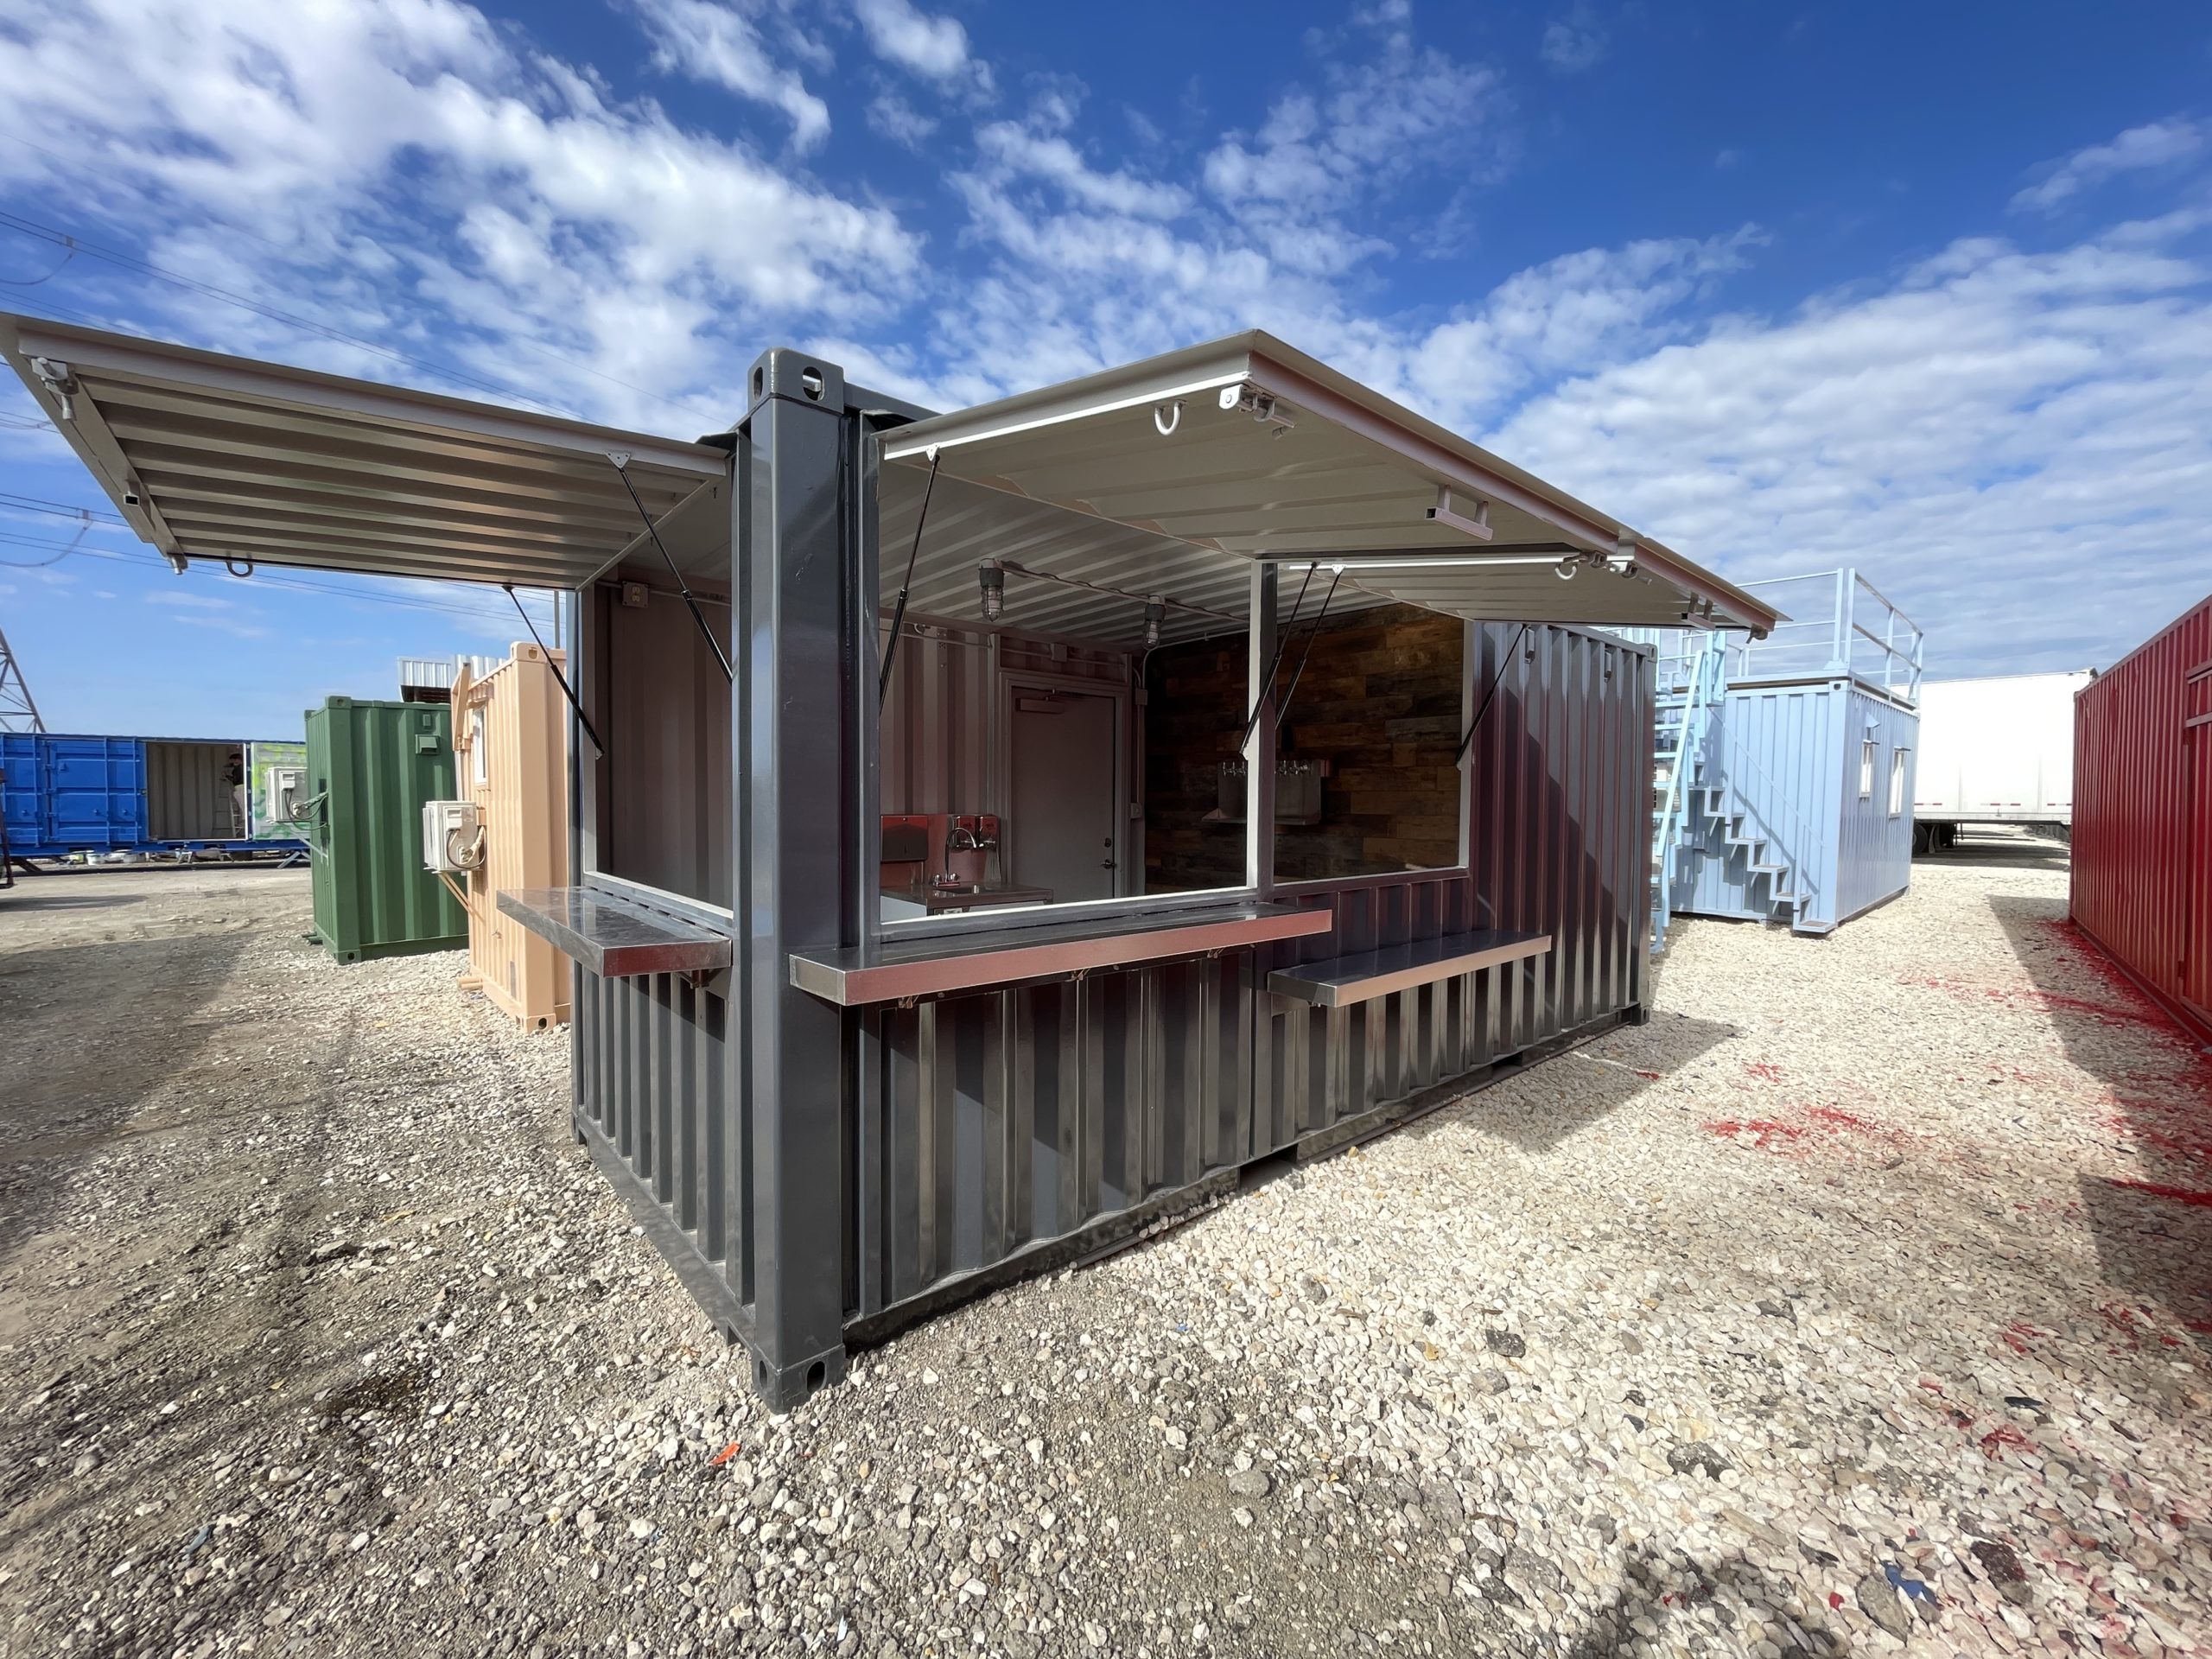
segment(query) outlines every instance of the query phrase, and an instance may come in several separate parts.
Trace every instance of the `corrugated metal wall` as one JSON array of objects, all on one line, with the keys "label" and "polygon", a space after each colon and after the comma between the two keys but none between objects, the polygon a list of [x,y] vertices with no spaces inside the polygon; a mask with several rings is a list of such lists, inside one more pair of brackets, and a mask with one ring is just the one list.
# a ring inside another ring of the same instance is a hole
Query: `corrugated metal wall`
[{"label": "corrugated metal wall", "polygon": [[[1802,892],[1809,896],[1795,924],[1806,931],[1822,931],[1906,888],[1910,871],[1910,772],[1918,717],[1849,681],[1731,687],[1716,713],[1701,779],[1725,782],[1732,823],[1694,824],[1695,855],[1682,861],[1688,877],[1675,900],[1679,912],[1766,921],[1792,919],[1790,911],[1772,902],[1778,893]],[[1901,747],[1907,753],[1904,811],[1889,815],[1891,756]],[[1862,744],[1870,735],[1876,745],[1871,796],[1859,797]],[[1783,874],[1755,874],[1754,863],[1787,866]],[[1758,849],[1735,845],[1732,837],[1764,842]]]},{"label": "corrugated metal wall", "polygon": [[[884,814],[1007,813],[1007,804],[1000,798],[1003,731],[998,686],[1005,672],[1045,673],[1122,687],[1130,682],[1128,653],[937,624],[909,622],[899,651],[880,721],[879,805]],[[879,650],[888,644],[887,622],[880,633]]]},{"label": "corrugated metal wall", "polygon": [[449,709],[445,704],[369,702],[334,696],[306,715],[308,788],[315,803],[308,834],[315,932],[335,957],[344,961],[459,947],[467,942],[467,913],[422,860],[421,809],[426,801],[456,798]]},{"label": "corrugated metal wall", "polygon": [[[1845,695],[1843,742],[1846,772],[1833,884],[1835,922],[1841,922],[1906,890],[1910,878],[1912,810],[1920,724],[1917,712],[1903,709],[1853,685]],[[1872,793],[1862,798],[1859,787],[1862,742],[1871,740],[1876,744]],[[1904,766],[1897,812],[1891,812],[1893,766]]]},{"label": "corrugated metal wall", "polygon": [[518,642],[510,658],[479,678],[467,663],[457,671],[453,690],[454,736],[461,798],[475,804],[485,838],[482,867],[459,879],[467,896],[470,967],[485,996],[522,1025],[536,1030],[569,1019],[571,964],[551,944],[497,908],[497,893],[568,885],[570,869],[567,813],[567,704],[553,675],[566,654]]},{"label": "corrugated metal wall", "polygon": [[2074,920],[2167,1006],[2212,1039],[2212,598],[2209,598],[2091,683],[2075,697],[2075,806],[2072,842],[2070,912]]},{"label": "corrugated metal wall", "polygon": [[579,972],[574,1052],[575,1110],[599,1129],[635,1188],[668,1229],[657,1241],[695,1294],[727,1325],[742,1325],[741,1306],[754,1300],[752,1124],[734,1097],[728,1027],[728,974],[702,989],[675,974],[611,979]]},{"label": "corrugated metal wall", "polygon": [[[852,1231],[846,1286],[852,1318],[866,1322],[966,1274],[1217,1181],[1303,1141],[1346,1139],[1388,1121],[1389,1109],[1435,1085],[1638,1005],[1643,995],[1650,817],[1651,659],[1611,639],[1560,628],[1479,630],[1477,683],[1503,677],[1471,757],[1471,870],[1374,880],[1343,890],[1281,895],[1335,912],[1334,930],[1290,946],[1154,966],[854,1014],[847,1027],[859,1081],[849,1154]],[[1479,926],[1551,931],[1556,942],[1548,956],[1333,1012],[1274,996],[1262,988],[1270,969]]]},{"label": "corrugated metal wall", "polygon": [[234,754],[242,758],[243,744],[150,740],[146,742],[146,784],[149,837],[157,840],[224,841],[245,839],[248,832],[241,799],[235,799],[226,777],[226,764]]},{"label": "corrugated metal wall", "polygon": [[[679,596],[650,588],[641,607],[622,604],[609,583],[593,614],[601,635],[590,658],[597,675],[596,724],[607,749],[599,768],[604,781],[604,834],[597,868],[624,879],[724,907],[731,904],[733,850],[730,700],[728,680]],[[702,614],[728,650],[731,607],[703,579],[696,584]]]}]

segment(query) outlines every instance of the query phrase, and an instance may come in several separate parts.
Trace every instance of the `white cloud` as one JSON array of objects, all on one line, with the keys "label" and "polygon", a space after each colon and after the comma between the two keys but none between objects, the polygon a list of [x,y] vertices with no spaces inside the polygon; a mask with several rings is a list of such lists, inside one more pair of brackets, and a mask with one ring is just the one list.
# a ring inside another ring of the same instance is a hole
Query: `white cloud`
[{"label": "white cloud", "polygon": [[145,593],[144,601],[153,605],[214,612],[236,609],[235,602],[227,599],[171,589],[162,589]]},{"label": "white cloud", "polygon": [[1545,29],[1540,46],[1540,56],[1552,69],[1568,73],[1579,73],[1594,66],[1604,55],[1609,45],[1609,33],[1599,24],[1591,6],[1580,0],[1565,16],[1552,20]]},{"label": "white cloud", "polygon": [[976,138],[981,156],[1004,178],[1025,177],[1046,181],[1059,187],[1072,201],[1109,213],[1146,219],[1172,219],[1185,212],[1190,204],[1188,194],[1176,186],[1146,181],[1125,171],[1103,172],[1093,168],[1066,137],[1007,121],[989,124],[979,130]]},{"label": "white cloud", "polygon": [[2207,134],[2198,122],[2176,117],[2126,130],[2107,143],[2083,148],[2056,163],[2038,183],[2020,190],[2012,200],[2014,210],[2048,212],[2117,174],[2166,167],[2195,158],[2205,149]]},{"label": "white cloud", "polygon": [[[0,123],[42,134],[43,149],[0,145],[0,181],[50,187],[86,219],[146,235],[161,262],[426,359],[534,389],[538,397],[613,419],[690,433],[728,416],[728,392],[764,335],[807,319],[879,320],[910,292],[921,245],[890,211],[783,172],[741,144],[680,128],[653,105],[618,103],[595,80],[553,59],[520,54],[475,11],[452,0],[410,0],[307,9],[286,0],[238,0],[215,10],[183,0],[84,0],[18,38],[0,34]],[[210,343],[353,372],[424,378],[423,371],[339,342],[315,340],[220,303],[165,294],[139,322]]]},{"label": "white cloud", "polygon": [[1959,242],[1881,289],[1824,296],[1787,316],[1726,318],[1701,334],[1566,380],[1524,404],[1484,442],[1696,558],[1744,580],[1855,565],[1928,629],[1930,673],[2024,671],[2103,662],[2198,596],[2206,584],[2202,526],[2212,514],[2212,471],[2202,435],[2212,428],[2212,268],[2142,242],[2142,226],[2128,226],[2051,253],[2030,253],[1992,239]]},{"label": "white cloud", "polygon": [[886,88],[871,99],[867,111],[867,121],[872,130],[911,149],[917,149],[938,130],[940,122],[917,111],[898,93]]},{"label": "white cloud", "polygon": [[[830,118],[827,104],[807,89],[802,75],[777,60],[755,18],[734,6],[711,0],[636,0],[637,8],[656,44],[656,65],[721,86],[742,96],[781,110],[791,121],[793,147],[804,152],[815,148],[830,133]],[[799,47],[801,56],[817,57],[821,49],[805,42]],[[797,31],[786,30],[787,43]]]},{"label": "white cloud", "polygon": [[970,60],[967,31],[957,20],[924,13],[907,0],[854,0],[855,13],[871,47],[881,58],[931,79],[948,80],[969,67]]}]

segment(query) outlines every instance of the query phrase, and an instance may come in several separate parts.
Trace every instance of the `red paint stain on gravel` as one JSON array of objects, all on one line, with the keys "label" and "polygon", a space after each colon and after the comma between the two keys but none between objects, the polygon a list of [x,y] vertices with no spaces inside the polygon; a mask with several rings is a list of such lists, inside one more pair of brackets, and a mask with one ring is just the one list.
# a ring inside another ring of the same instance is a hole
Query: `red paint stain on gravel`
[{"label": "red paint stain on gravel", "polygon": [[1762,1081],[1778,1084],[1783,1080],[1783,1073],[1779,1065],[1772,1063],[1754,1063],[1746,1065],[1745,1071],[1748,1075]]},{"label": "red paint stain on gravel", "polygon": [[1808,1127],[1762,1119],[1746,1120],[1725,1119],[1706,1122],[1702,1126],[1707,1131],[1726,1140],[1748,1134],[1752,1137],[1751,1143],[1755,1149],[1784,1151],[1793,1149],[1811,1133]]},{"label": "red paint stain on gravel", "polygon": [[1972,984],[1938,977],[1905,981],[1964,1000],[1984,999],[2010,1009],[2024,1012],[2065,1012],[2116,1025],[2133,1025],[2164,1027],[2171,1024],[2161,1013],[2139,1007],[2120,1007],[2034,988],[2012,988]]},{"label": "red paint stain on gravel", "polygon": [[2007,1447],[2022,1446],[2026,1444],[2024,1437],[2011,1425],[2000,1425],[1982,1438],[1978,1443],[1985,1456],[1993,1460],[1996,1460]]},{"label": "red paint stain on gravel", "polygon": [[2017,1320],[2009,1323],[1999,1334],[2000,1339],[2014,1354],[2024,1355],[2029,1352],[2029,1340],[2048,1334],[2028,1324]]},{"label": "red paint stain on gravel", "polygon": [[2196,1207],[2212,1208],[2212,1192],[2203,1192],[2134,1180],[2103,1178],[2107,1185],[2135,1191]]},{"label": "red paint stain on gravel", "polygon": [[1771,1118],[1713,1120],[1701,1125],[1708,1133],[1729,1141],[1749,1134],[1752,1148],[1794,1156],[1803,1156],[1812,1146],[1824,1142],[1847,1144],[1854,1139],[1872,1141],[1891,1147],[1903,1143],[1904,1136],[1887,1126],[1856,1116],[1828,1104],[1803,1108],[1806,1122],[1792,1122]]}]

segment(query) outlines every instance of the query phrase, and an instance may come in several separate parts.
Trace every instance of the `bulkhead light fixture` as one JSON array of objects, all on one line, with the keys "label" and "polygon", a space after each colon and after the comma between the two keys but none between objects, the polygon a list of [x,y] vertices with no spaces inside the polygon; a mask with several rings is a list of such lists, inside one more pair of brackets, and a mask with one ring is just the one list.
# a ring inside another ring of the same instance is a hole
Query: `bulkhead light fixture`
[{"label": "bulkhead light fixture", "polygon": [[1166,606],[1164,598],[1156,594],[1147,599],[1144,610],[1145,622],[1144,642],[1147,647],[1157,646],[1160,642],[1162,625],[1166,620]]},{"label": "bulkhead light fixture", "polygon": [[996,620],[1002,613],[1005,588],[1005,571],[996,561],[986,561],[978,567],[978,574],[982,613],[986,620]]}]

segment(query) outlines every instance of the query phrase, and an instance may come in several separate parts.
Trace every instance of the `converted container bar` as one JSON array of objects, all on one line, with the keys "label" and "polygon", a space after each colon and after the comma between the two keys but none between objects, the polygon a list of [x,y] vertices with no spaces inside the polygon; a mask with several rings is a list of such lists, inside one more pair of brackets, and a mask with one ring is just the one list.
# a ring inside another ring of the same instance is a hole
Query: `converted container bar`
[{"label": "converted container bar", "polygon": [[[755,1387],[780,1408],[842,1375],[849,1348],[1006,1278],[1081,1258],[1283,1162],[1332,1150],[1643,1011],[1651,848],[1651,652],[1577,627],[1699,621],[1766,629],[1774,611],[1668,550],[1267,336],[1248,334],[991,407],[938,417],[847,385],[836,365],[782,349],[759,359],[734,429],[694,445],[40,321],[0,316],[0,352],[134,529],[180,567],[213,559],[572,589],[580,594],[573,683],[613,760],[571,723],[573,889],[503,896],[575,950],[573,1125],[699,1304],[753,1355]],[[887,929],[880,916],[877,677],[880,588],[878,464],[917,467],[937,440],[962,484],[1154,538],[1143,560],[1250,557],[1248,681],[1263,689],[1247,765],[1245,885],[1212,893],[929,918]],[[1355,558],[1370,538],[1424,554],[1394,575],[1361,567],[1365,592],[1461,619],[1465,705],[1488,704],[1459,778],[1461,862],[1452,868],[1277,885],[1267,748],[1279,598],[1271,550]],[[608,584],[652,575],[664,531],[720,587],[713,667],[688,631],[679,656],[648,607],[624,620]],[[1195,365],[1213,389],[1173,419],[1163,391]],[[1124,467],[1115,423],[1165,442]],[[1109,518],[1089,496],[1180,498]],[[299,503],[336,488],[347,500],[342,527]],[[1275,450],[1279,396],[1298,401],[1290,451]],[[1563,538],[1587,577],[1562,583],[1548,567]],[[891,967],[923,974],[878,1000]],[[1363,493],[1348,517],[1336,494],[1346,478]],[[1070,461],[1084,486],[1054,498]]]},{"label": "converted container bar", "polygon": [[[734,435],[734,899],[728,912],[605,875],[596,855],[597,758],[575,741],[572,812],[585,889],[713,955],[726,940],[730,966],[621,976],[575,969],[575,1130],[716,1325],[752,1352],[757,1389],[780,1408],[843,1376],[849,1350],[987,1287],[1124,1242],[1160,1217],[1212,1200],[1280,1160],[1335,1151],[1509,1067],[1643,1014],[1652,713],[1649,651],[1567,628],[1469,625],[1468,683],[1500,688],[1465,773],[1461,868],[1274,888],[1266,765],[1247,822],[1251,887],[1234,892],[942,918],[886,933],[877,906],[875,432],[908,418],[818,359],[779,349],[754,365],[753,404]],[[576,683],[591,706],[607,593],[590,586],[580,594]],[[1253,680],[1272,649],[1277,601],[1274,567],[1254,566]],[[1389,982],[1366,995],[1358,984],[1387,959]],[[1247,756],[1272,727],[1271,694]]]}]

